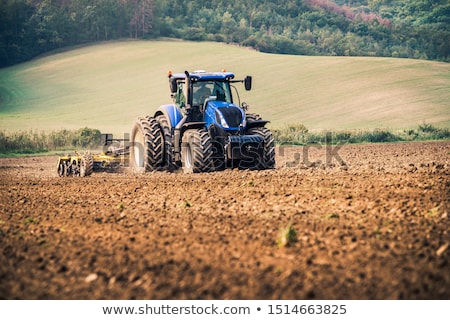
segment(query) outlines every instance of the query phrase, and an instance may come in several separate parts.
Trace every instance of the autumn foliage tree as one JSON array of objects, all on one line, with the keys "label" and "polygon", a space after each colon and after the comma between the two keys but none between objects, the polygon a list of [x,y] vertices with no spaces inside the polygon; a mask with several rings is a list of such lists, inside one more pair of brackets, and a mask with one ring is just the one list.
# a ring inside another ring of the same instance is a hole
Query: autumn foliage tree
[{"label": "autumn foliage tree", "polygon": [[251,0],[244,1],[226,0],[15,0],[0,0],[0,67],[24,61],[42,53],[64,47],[99,41],[127,38],[173,37],[197,41],[218,41],[248,46],[264,52],[309,55],[334,55],[399,57],[437,60],[450,62],[450,3],[446,0]]}]

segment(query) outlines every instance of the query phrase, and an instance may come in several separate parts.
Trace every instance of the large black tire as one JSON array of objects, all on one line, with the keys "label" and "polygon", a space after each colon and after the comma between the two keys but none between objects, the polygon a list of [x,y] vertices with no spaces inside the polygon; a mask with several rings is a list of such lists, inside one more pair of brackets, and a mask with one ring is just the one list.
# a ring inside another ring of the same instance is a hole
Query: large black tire
[{"label": "large black tire", "polygon": [[257,114],[253,113],[247,113],[246,116],[246,120],[247,122],[262,120],[261,116]]},{"label": "large black tire", "polygon": [[212,143],[209,133],[204,129],[189,129],[183,134],[181,155],[182,161],[182,165],[184,173],[194,173],[209,172],[214,170]]},{"label": "large black tire", "polygon": [[250,134],[260,135],[264,140],[264,151],[262,159],[257,159],[254,165],[254,169],[258,170],[271,169],[275,168],[275,142],[272,134],[270,130],[264,127],[258,127],[249,129]]},{"label": "large black tire", "polygon": [[88,153],[86,153],[81,157],[80,164],[80,177],[84,177],[88,176],[92,174],[93,170],[94,163],[92,154]]},{"label": "large black tire", "polygon": [[59,177],[63,177],[67,176],[67,166],[66,161],[63,161],[59,160],[58,163],[57,172]]},{"label": "large black tire", "polygon": [[172,132],[167,119],[164,115],[160,115],[156,117],[156,118],[160,125],[164,135],[164,162],[163,166],[169,171],[172,171],[178,168],[178,166],[175,160],[175,156],[174,149]]},{"label": "large black tire", "polygon": [[131,131],[130,148],[130,167],[138,171],[152,171],[161,169],[164,163],[164,140],[163,131],[158,121],[152,117],[138,117]]},{"label": "large black tire", "polygon": [[208,131],[211,138],[212,149],[213,153],[213,163],[214,171],[221,171],[225,169],[226,167],[225,150],[224,146],[226,137],[221,136],[221,132],[220,131],[216,129],[215,125],[211,125]]}]

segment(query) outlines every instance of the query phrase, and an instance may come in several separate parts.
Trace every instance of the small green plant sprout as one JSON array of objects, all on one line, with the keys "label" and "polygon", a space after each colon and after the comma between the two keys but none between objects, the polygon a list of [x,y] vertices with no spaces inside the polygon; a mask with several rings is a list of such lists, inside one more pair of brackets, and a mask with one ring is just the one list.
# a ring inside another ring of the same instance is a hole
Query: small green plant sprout
[{"label": "small green plant sprout", "polygon": [[117,209],[121,212],[125,209],[125,205],[122,203],[120,203],[117,207]]},{"label": "small green plant sprout", "polygon": [[278,266],[275,270],[275,274],[278,275],[280,275],[281,274],[283,270],[282,267]]},{"label": "small green plant sprout", "polygon": [[194,205],[188,200],[183,200],[181,203],[181,207],[188,208],[192,207]]},{"label": "small green plant sprout", "polygon": [[327,219],[339,219],[340,216],[336,213],[331,213],[329,214],[328,214],[324,217]]},{"label": "small green plant sprout", "polygon": [[297,241],[297,231],[293,228],[292,223],[291,221],[286,227],[280,229],[279,236],[277,240],[277,244],[278,248],[286,247],[291,245]]},{"label": "small green plant sprout", "polygon": [[26,225],[27,225],[31,224],[36,223],[38,222],[36,218],[32,217],[27,217],[24,223]]},{"label": "small green plant sprout", "polygon": [[256,186],[257,183],[255,181],[251,180],[250,181],[246,181],[241,184],[241,186],[242,188],[247,187],[252,187]]},{"label": "small green plant sprout", "polygon": [[431,209],[430,209],[426,212],[422,214],[424,216],[433,217],[438,215],[439,211],[440,205],[435,207]]}]

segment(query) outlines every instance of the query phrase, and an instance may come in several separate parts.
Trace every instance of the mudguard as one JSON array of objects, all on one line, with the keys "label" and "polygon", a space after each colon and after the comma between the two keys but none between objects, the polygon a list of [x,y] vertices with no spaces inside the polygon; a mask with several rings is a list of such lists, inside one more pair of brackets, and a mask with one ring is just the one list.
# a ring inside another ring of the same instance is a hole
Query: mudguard
[{"label": "mudguard", "polygon": [[259,127],[263,127],[268,123],[271,121],[263,120],[256,120],[254,121],[247,121],[247,124],[246,129],[254,128]]},{"label": "mudguard", "polygon": [[156,117],[160,115],[164,115],[168,120],[168,123],[171,129],[176,127],[176,125],[180,122],[183,117],[182,113],[179,107],[173,104],[169,104],[171,105],[163,105],[158,108],[155,114],[155,118]]}]

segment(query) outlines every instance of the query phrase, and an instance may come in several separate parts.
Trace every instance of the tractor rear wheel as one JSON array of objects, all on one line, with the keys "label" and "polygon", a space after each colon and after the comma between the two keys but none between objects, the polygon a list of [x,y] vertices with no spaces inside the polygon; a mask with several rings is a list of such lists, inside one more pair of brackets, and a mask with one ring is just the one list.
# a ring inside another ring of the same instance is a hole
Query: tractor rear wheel
[{"label": "tractor rear wheel", "polygon": [[160,115],[156,117],[156,118],[160,124],[162,131],[164,135],[164,164],[165,168],[169,171],[173,171],[174,170],[178,167],[175,160],[174,148],[173,143],[173,139],[167,118],[163,115]]},{"label": "tractor rear wheel", "polygon": [[258,127],[254,128],[251,128],[249,131],[250,134],[260,135],[264,140],[264,150],[262,159],[256,159],[254,165],[254,169],[258,170],[271,169],[275,168],[275,144],[273,136],[270,130],[264,127]]},{"label": "tractor rear wheel", "polygon": [[94,163],[92,154],[88,153],[86,153],[81,157],[80,164],[80,177],[82,177],[89,176],[93,171],[93,167]]},{"label": "tractor rear wheel", "polygon": [[182,165],[184,173],[192,173],[209,172],[214,170],[213,159],[213,152],[211,139],[209,133],[204,129],[189,129],[183,134],[181,155],[182,161]]},{"label": "tractor rear wheel", "polygon": [[159,169],[163,165],[164,159],[164,139],[163,132],[159,123],[154,117],[138,117],[131,131],[130,152],[130,166],[135,169],[141,171],[151,171]]}]

